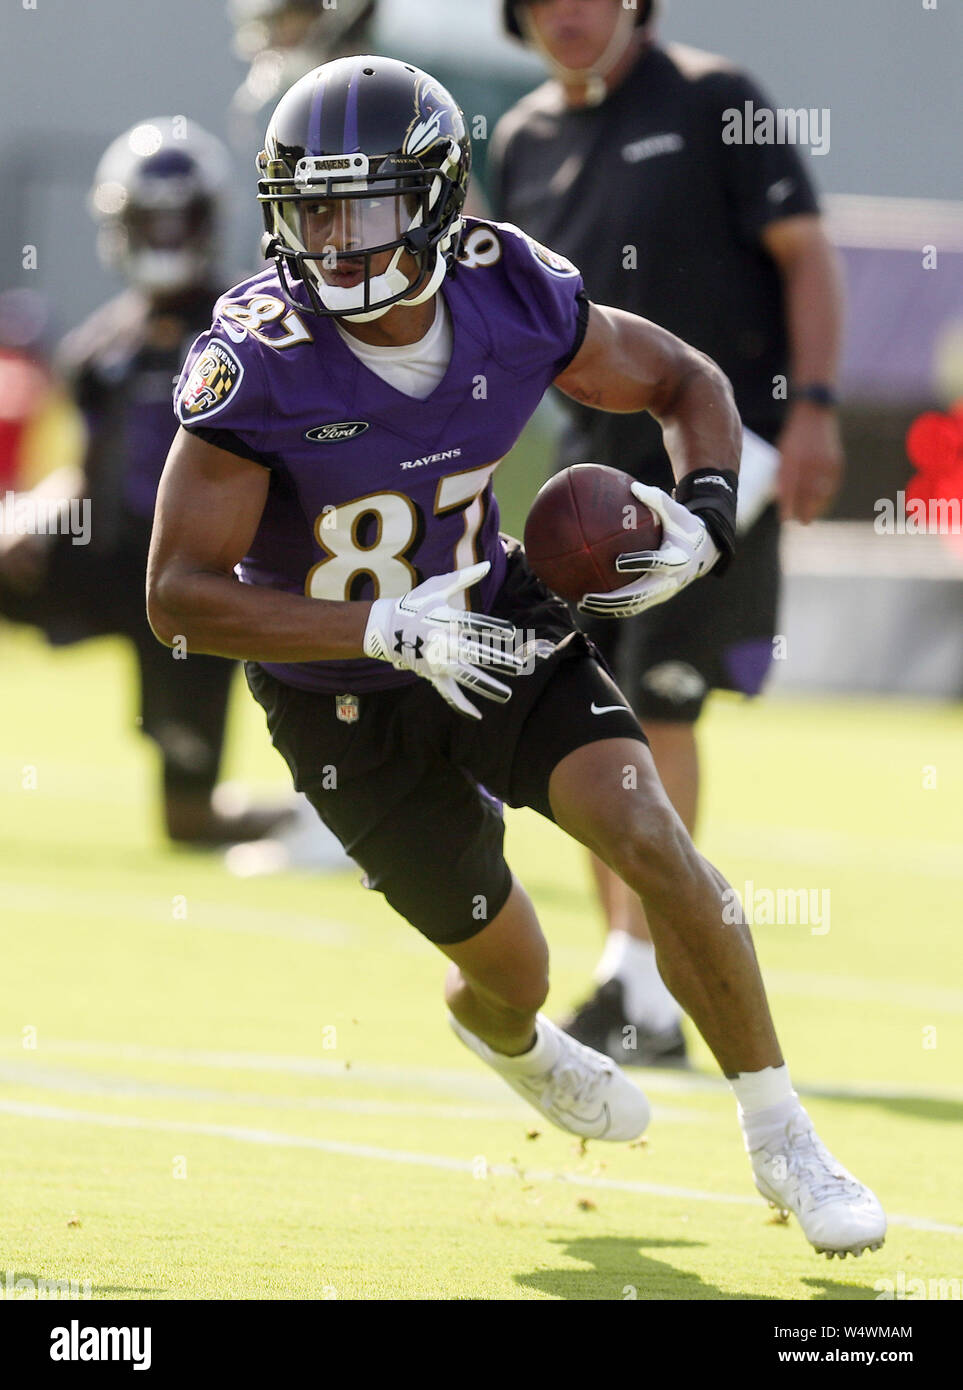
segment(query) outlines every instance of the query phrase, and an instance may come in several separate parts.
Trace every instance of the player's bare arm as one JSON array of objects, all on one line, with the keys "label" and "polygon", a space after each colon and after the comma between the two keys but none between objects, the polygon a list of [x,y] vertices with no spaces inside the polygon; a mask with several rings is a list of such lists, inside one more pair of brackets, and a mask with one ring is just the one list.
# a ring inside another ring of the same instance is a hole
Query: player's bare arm
[{"label": "player's bare arm", "polygon": [[156,636],[169,647],[181,635],[191,651],[241,659],[278,662],[360,657],[370,603],[315,600],[269,588],[240,583],[233,570],[249,550],[265,507],[270,477],[268,468],[219,448],[182,429],[175,437],[159,489],[148,569],[148,617]]},{"label": "player's bare arm", "polygon": [[630,617],[665,601],[716,566],[721,571],[734,551],[737,479],[743,432],[728,379],[712,360],[649,321],[622,310],[592,304],[583,346],[554,383],[574,399],[598,409],[626,413],[647,410],[659,421],[677,482],[674,497],[637,481],[631,485],[632,494],[658,516],[663,537],[660,549],[621,553],[615,564],[620,572],[641,577],[605,594],[586,593],[579,604],[581,611],[608,617]]},{"label": "player's bare arm", "polygon": [[587,329],[580,351],[554,384],[578,402],[602,410],[620,413],[648,411],[659,421],[677,480],[701,467],[738,471],[742,442],[741,424],[728,379],[711,359],[652,322],[620,309],[592,304]]}]

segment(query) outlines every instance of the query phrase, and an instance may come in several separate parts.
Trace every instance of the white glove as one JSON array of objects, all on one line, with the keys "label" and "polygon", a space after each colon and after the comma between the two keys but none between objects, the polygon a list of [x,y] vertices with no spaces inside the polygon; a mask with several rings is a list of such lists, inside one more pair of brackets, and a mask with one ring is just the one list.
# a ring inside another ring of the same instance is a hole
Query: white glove
[{"label": "white glove", "polygon": [[617,556],[616,569],[627,574],[642,574],[642,578],[621,588],[605,593],[585,594],[577,606],[580,611],[596,616],[623,617],[633,616],[669,599],[695,579],[707,572],[717,561],[720,553],[701,519],[662,490],[636,481],[631,486],[632,494],[656,513],[662,525],[663,537],[659,550],[625,553]]},{"label": "white glove", "polygon": [[377,599],[372,604],[362,646],[367,657],[390,662],[397,670],[410,671],[428,680],[454,709],[474,719],[482,718],[480,710],[462,694],[461,685],[500,704],[510,699],[511,689],[482,668],[491,668],[510,676],[524,671],[526,662],[511,649],[516,629],[509,621],[448,607],[447,599],[477,583],[491,568],[488,561],[455,572],[431,578],[399,598]]}]

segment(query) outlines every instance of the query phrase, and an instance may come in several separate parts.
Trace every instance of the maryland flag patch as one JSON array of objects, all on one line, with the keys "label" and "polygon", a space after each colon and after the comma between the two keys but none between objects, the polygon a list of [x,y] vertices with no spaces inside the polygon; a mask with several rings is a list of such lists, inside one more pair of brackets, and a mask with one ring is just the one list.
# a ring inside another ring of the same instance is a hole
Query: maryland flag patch
[{"label": "maryland flag patch", "polygon": [[534,257],[554,275],[560,278],[569,278],[580,274],[578,268],[565,257],[545,246],[526,234],[525,238]]},{"label": "maryland flag patch", "polygon": [[222,408],[243,377],[243,366],[227,346],[216,340],[208,343],[195,362],[184,385],[178,393],[176,404],[178,416],[183,424],[190,424],[202,416],[211,415]]}]

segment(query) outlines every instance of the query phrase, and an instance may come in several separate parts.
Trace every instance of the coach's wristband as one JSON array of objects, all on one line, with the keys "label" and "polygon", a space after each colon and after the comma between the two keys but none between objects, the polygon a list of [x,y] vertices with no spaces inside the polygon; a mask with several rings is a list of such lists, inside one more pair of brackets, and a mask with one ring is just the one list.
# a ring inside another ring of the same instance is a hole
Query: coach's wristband
[{"label": "coach's wristband", "polygon": [[792,387],[790,394],[790,401],[804,401],[828,409],[838,408],[839,400],[837,393],[834,388],[825,383],[815,382]]},{"label": "coach's wristband", "polygon": [[724,573],[735,551],[738,477],[734,470],[701,468],[687,474],[675,485],[674,498],[702,520],[721,554],[711,572],[717,575]]}]

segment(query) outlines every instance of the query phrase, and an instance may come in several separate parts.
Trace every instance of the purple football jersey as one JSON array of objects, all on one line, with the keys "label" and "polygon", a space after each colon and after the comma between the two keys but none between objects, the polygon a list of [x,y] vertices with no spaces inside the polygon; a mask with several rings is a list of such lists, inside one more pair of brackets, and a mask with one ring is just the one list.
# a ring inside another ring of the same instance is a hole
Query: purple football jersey
[{"label": "purple football jersey", "polygon": [[[427,578],[488,559],[491,571],[467,596],[471,609],[486,612],[506,570],[491,479],[550,385],[580,347],[586,321],[581,276],[573,266],[508,225],[467,220],[460,260],[441,286],[453,327],[453,353],[446,375],[424,401],[402,394],[367,368],[343,342],[332,321],[285,303],[273,266],[233,289],[216,304],[213,327],[194,343],[175,391],[175,410],[182,425],[222,448],[255,460],[272,470],[267,501],[257,534],[238,571],[241,581],[328,600],[362,600],[402,594]],[[277,679],[305,689],[334,693],[360,692],[410,683],[415,678],[379,661],[359,660],[263,665]]]}]

